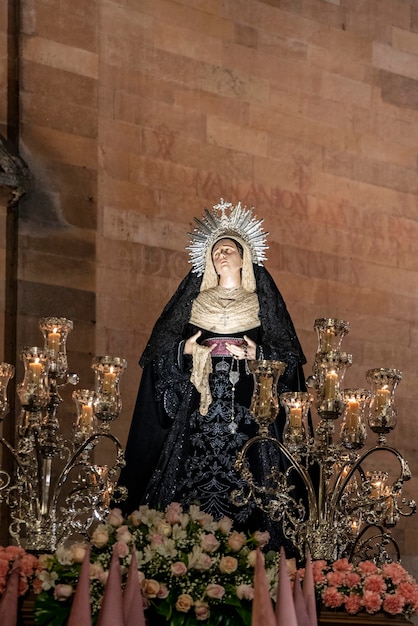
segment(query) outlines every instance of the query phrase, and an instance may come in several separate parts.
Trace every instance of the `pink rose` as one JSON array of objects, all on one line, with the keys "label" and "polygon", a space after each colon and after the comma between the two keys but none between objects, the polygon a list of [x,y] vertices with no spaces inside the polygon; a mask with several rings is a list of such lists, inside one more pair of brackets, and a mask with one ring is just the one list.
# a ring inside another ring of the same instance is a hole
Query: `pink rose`
[{"label": "pink rose", "polygon": [[267,531],[256,531],[253,536],[257,546],[261,548],[265,546],[269,542],[270,538],[270,533]]},{"label": "pink rose", "polygon": [[210,598],[216,599],[220,599],[224,596],[225,592],[225,590],[223,586],[213,583],[209,583],[206,588],[206,595]]},{"label": "pink rose", "polygon": [[119,541],[124,542],[127,544],[131,542],[133,537],[129,530],[127,525],[123,525],[118,528],[116,532],[118,542]]},{"label": "pink rose", "polygon": [[245,534],[241,532],[234,531],[229,537],[227,542],[228,546],[232,551],[237,552],[245,545],[247,540]]},{"label": "pink rose", "polygon": [[[257,552],[256,550],[253,550],[249,552],[247,556],[247,562],[250,567],[255,567],[256,562]],[[261,554],[263,562],[264,564],[264,555],[262,552]]]},{"label": "pink rose", "polygon": [[94,563],[90,563],[90,579],[95,580],[93,579],[102,580],[104,569],[103,571],[103,567],[100,563],[96,562]]},{"label": "pink rose", "polygon": [[254,596],[254,589],[251,585],[245,584],[239,584],[236,589],[236,593],[237,597],[241,600],[243,599],[248,600],[253,600]]},{"label": "pink rose", "polygon": [[226,574],[230,574],[236,571],[238,566],[238,562],[236,558],[231,556],[223,556],[220,560],[219,564],[219,568],[221,572]]},{"label": "pink rose", "polygon": [[54,598],[59,601],[63,601],[71,597],[73,593],[73,588],[71,585],[65,584],[59,584],[55,586],[54,591]]},{"label": "pink rose", "polygon": [[228,517],[223,517],[218,523],[218,527],[222,534],[226,535],[230,533],[233,525],[233,521]]},{"label": "pink rose", "polygon": [[157,598],[162,599],[163,599],[167,598],[169,594],[169,590],[167,586],[163,583],[161,583],[160,586],[157,596]]},{"label": "pink rose", "polygon": [[207,554],[205,553],[201,553],[198,557],[193,563],[192,567],[197,570],[200,571],[205,571],[209,569],[212,565],[213,562],[211,557]]},{"label": "pink rose", "polygon": [[164,543],[164,539],[161,535],[157,533],[153,533],[150,538],[150,542],[151,548],[153,548],[158,545],[163,545]]},{"label": "pink rose", "polygon": [[203,621],[207,620],[210,616],[210,610],[209,606],[206,602],[199,600],[195,601],[194,609],[197,621]]},{"label": "pink rose", "polygon": [[147,598],[154,598],[158,596],[160,585],[157,580],[150,579],[144,581],[143,586],[144,593]]},{"label": "pink rose", "polygon": [[193,605],[194,603],[193,598],[188,594],[181,594],[178,598],[175,606],[176,606],[177,611],[185,613],[187,613]]},{"label": "pink rose", "polygon": [[157,528],[157,532],[164,537],[168,537],[171,535],[172,531],[172,525],[167,522],[162,520],[158,523]]},{"label": "pink rose", "polygon": [[165,517],[166,515],[166,520],[172,525],[181,523],[182,507],[179,503],[173,502],[175,503],[172,503],[167,507]]},{"label": "pink rose", "polygon": [[91,543],[98,548],[102,548],[108,543],[109,539],[109,534],[105,526],[99,524],[93,532],[91,539]]},{"label": "pink rose", "polygon": [[124,520],[121,509],[117,508],[113,508],[110,512],[106,519],[107,523],[115,527],[122,525]]},{"label": "pink rose", "polygon": [[175,576],[182,576],[187,573],[187,567],[183,562],[179,561],[174,563],[171,566],[171,573]]},{"label": "pink rose", "polygon": [[114,545],[114,549],[119,557],[120,558],[124,558],[130,554],[130,549],[128,545],[123,541],[118,540]]},{"label": "pink rose", "polygon": [[75,543],[70,546],[70,550],[72,554],[72,558],[74,563],[82,563],[84,559],[84,557],[86,553],[86,546],[85,544]]},{"label": "pink rose", "polygon": [[140,525],[142,521],[142,516],[140,512],[139,510],[135,511],[128,516],[128,518],[135,527],[136,525],[136,527]]},{"label": "pink rose", "polygon": [[206,534],[202,535],[201,539],[200,544],[203,550],[207,552],[214,552],[219,548],[220,544],[220,543],[216,537],[212,533],[210,534]]}]

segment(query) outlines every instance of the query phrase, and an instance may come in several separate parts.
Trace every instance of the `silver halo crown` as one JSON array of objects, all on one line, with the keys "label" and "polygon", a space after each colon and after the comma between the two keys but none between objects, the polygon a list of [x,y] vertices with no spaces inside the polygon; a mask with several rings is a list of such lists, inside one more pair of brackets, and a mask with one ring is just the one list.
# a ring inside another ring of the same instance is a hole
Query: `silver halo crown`
[{"label": "silver halo crown", "polygon": [[190,235],[190,245],[186,247],[190,256],[189,262],[193,265],[192,271],[200,276],[204,273],[208,248],[212,248],[215,242],[223,237],[239,237],[249,248],[253,263],[261,266],[266,259],[265,252],[268,248],[266,241],[268,233],[263,231],[261,226],[263,219],[256,219],[253,215],[253,208],[249,209],[242,206],[240,202],[235,206],[221,198],[219,204],[213,206],[213,210],[204,209],[205,213],[202,219],[194,218],[197,226]]}]

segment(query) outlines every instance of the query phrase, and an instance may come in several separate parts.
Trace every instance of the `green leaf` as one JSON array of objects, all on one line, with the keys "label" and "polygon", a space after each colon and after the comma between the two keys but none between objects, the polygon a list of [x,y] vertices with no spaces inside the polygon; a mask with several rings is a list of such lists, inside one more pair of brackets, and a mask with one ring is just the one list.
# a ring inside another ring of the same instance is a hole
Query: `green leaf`
[{"label": "green leaf", "polygon": [[41,626],[63,626],[68,619],[71,605],[69,602],[59,602],[54,599],[53,596],[45,592],[43,592],[37,596],[35,603],[34,617],[35,623]]}]

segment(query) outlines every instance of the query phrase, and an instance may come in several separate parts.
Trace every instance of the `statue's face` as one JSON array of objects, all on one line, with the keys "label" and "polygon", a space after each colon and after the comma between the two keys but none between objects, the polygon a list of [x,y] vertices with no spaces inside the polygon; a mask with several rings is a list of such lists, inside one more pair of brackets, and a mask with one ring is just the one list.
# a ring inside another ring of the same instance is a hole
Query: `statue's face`
[{"label": "statue's face", "polygon": [[243,265],[243,260],[237,245],[235,241],[229,238],[225,238],[218,241],[213,248],[212,253],[212,258],[215,269],[218,275],[221,275],[227,273],[236,273],[240,271]]}]

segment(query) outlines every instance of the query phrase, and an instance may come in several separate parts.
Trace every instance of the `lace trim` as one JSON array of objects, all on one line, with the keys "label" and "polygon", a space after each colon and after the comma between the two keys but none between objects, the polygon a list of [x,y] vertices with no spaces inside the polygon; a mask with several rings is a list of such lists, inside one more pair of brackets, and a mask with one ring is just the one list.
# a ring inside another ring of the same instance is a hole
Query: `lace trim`
[{"label": "lace trim", "polygon": [[200,412],[203,416],[207,415],[208,409],[212,401],[212,398],[209,385],[209,374],[212,373],[212,362],[210,350],[208,347],[195,343],[193,346],[193,350],[192,354],[193,358],[193,365],[190,380],[200,394]]}]

